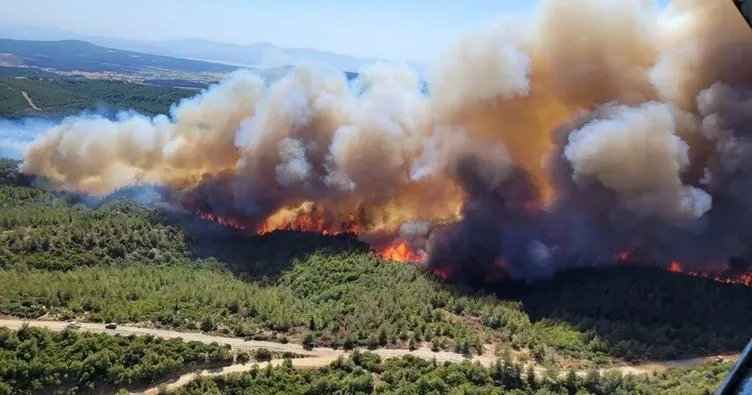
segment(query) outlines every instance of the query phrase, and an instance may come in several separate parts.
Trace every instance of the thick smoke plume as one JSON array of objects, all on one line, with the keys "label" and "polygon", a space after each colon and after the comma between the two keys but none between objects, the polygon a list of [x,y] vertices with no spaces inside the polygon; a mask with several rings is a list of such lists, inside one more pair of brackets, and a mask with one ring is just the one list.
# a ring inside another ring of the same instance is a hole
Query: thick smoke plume
[{"label": "thick smoke plume", "polygon": [[546,0],[527,17],[509,16],[459,39],[431,68],[426,95],[416,74],[408,68],[383,63],[364,68],[353,83],[341,74],[304,64],[271,85],[247,70],[234,73],[220,84],[174,106],[169,114],[152,118],[122,113],[116,121],[93,116],[72,117],[53,127],[28,149],[21,169],[61,189],[106,194],[131,185],[159,185],[171,189],[174,203],[193,211],[230,219],[258,231],[290,226],[329,232],[352,231],[379,247],[406,245],[439,273],[472,282],[502,276],[533,280],[565,267],[614,263],[625,257],[665,266],[677,261],[694,270],[716,269],[735,258],[752,259],[752,127],[752,33],[730,1],[680,0],[659,11],[649,0]]}]

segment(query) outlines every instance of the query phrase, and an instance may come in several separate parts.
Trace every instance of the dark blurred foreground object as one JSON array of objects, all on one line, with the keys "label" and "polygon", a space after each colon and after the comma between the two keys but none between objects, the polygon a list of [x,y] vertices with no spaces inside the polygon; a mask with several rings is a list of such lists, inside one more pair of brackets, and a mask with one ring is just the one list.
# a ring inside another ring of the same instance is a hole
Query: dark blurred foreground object
[{"label": "dark blurred foreground object", "polygon": [[740,357],[734,365],[730,372],[721,384],[715,394],[718,395],[733,395],[752,394],[752,338],[745,348]]},{"label": "dark blurred foreground object", "polygon": [[742,15],[749,25],[752,27],[752,0],[733,0],[733,2],[739,10]]},{"label": "dark blurred foreground object", "polygon": [[[752,394],[752,340],[750,340],[738,360],[731,369],[731,371],[716,392],[716,395],[731,395]],[[742,15],[749,26],[752,27],[752,0],[732,0]]]},{"label": "dark blurred foreground object", "polygon": [[[752,394],[752,340],[749,341],[742,354],[716,392],[716,395],[733,395]],[[732,0],[748,24],[752,27],[752,0]]]}]

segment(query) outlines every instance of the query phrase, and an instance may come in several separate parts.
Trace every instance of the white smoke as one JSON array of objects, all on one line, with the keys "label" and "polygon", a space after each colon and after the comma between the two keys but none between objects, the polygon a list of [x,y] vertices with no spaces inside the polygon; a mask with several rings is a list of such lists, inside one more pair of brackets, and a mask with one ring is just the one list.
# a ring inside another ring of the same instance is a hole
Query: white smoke
[{"label": "white smoke", "polygon": [[564,154],[573,167],[575,181],[582,183],[597,181],[607,188],[616,192],[622,205],[627,209],[642,215],[657,215],[671,219],[675,217],[697,219],[711,208],[712,199],[705,191],[682,184],[681,173],[689,164],[689,145],[677,135],[673,109],[668,105],[656,102],[648,102],[638,107],[617,105],[607,108],[608,118],[595,120],[570,134]]},{"label": "white smoke", "polygon": [[[716,204],[717,195],[752,196],[752,182],[741,174],[752,167],[749,137],[739,122],[749,104],[735,93],[752,82],[752,34],[730,2],[679,0],[660,12],[648,0],[543,0],[529,17],[505,18],[461,37],[429,69],[429,95],[424,94],[417,73],[402,65],[378,64],[363,68],[357,80],[350,84],[344,75],[304,63],[271,84],[247,70],[234,73],[221,83],[173,107],[170,114],[149,118],[127,112],[114,121],[95,116],[72,117],[50,128],[25,151],[23,172],[42,177],[57,188],[104,194],[132,184],[156,184],[180,192],[190,202],[262,222],[280,213],[297,213],[300,207],[326,206],[337,224],[349,219],[354,211],[363,210],[362,232],[397,235],[402,225],[425,221],[431,225],[476,216],[437,240],[450,240],[459,233],[472,244],[479,231],[490,234],[485,257],[498,257],[500,246],[537,263],[554,260],[535,236],[540,209],[551,201],[557,203],[550,215],[581,214],[580,223],[567,223],[573,233],[616,234],[626,240],[635,229],[620,225],[616,211],[631,217],[625,222],[643,224],[653,219],[668,229],[699,229],[699,220],[727,209]],[[462,246],[470,256],[474,249],[447,241],[448,254]],[[655,244],[661,249],[674,242],[673,233]],[[528,273],[524,266],[499,258],[520,273]],[[503,237],[516,225],[521,235]]]},{"label": "white smoke", "polygon": [[26,149],[38,138],[45,133],[53,125],[48,121],[37,119],[26,119],[21,121],[17,121],[0,119],[0,158],[16,160],[23,160]]}]

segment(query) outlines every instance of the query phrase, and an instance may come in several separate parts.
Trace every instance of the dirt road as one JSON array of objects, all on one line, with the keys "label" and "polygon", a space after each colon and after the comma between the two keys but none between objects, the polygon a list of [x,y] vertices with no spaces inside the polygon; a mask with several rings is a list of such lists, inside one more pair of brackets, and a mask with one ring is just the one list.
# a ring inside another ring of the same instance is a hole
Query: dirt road
[{"label": "dirt road", "polygon": [[[238,338],[215,336],[192,332],[185,332],[126,326],[118,326],[115,330],[106,329],[105,324],[93,323],[80,323],[82,330],[97,333],[119,334],[123,336],[134,335],[150,335],[166,339],[180,338],[186,341],[197,341],[205,343],[216,342],[220,344],[229,344],[232,348],[251,351],[263,348],[275,353],[283,353],[287,352],[308,357],[326,357],[334,360],[340,356],[346,355],[350,352],[322,347],[318,347],[311,350],[306,350],[299,344],[286,344],[264,341],[245,340]],[[385,358],[400,357],[406,355],[412,355],[426,359],[436,358],[438,362],[459,362],[463,360],[476,360],[485,365],[491,364],[496,359],[491,355],[475,356],[469,358],[457,353],[447,352],[434,352],[427,348],[423,348],[412,351],[401,349],[379,349],[371,351]],[[18,330],[25,322],[30,326],[46,328],[55,331],[61,331],[67,326],[67,322],[57,321],[35,320],[26,321],[17,319],[0,319],[0,326]]]},{"label": "dirt road", "polygon": [[[207,343],[229,344],[232,348],[251,351],[264,348],[276,353],[290,353],[303,356],[292,360],[294,368],[316,368],[328,365],[339,357],[349,354],[349,352],[327,348],[316,348],[307,351],[299,344],[287,344],[208,335],[200,333],[165,330],[127,326],[119,326],[114,330],[106,329],[104,324],[92,323],[81,323],[81,330],[98,333],[120,334],[124,336],[133,335],[150,335],[166,339],[180,338],[186,341],[196,341]],[[402,349],[378,349],[370,351],[385,359],[410,355],[429,360],[434,358],[439,362],[447,362],[476,361],[486,366],[496,361],[496,357],[490,353],[470,357],[451,352],[434,352],[427,348],[421,348],[413,351]],[[682,360],[654,362],[637,365],[615,367],[610,369],[620,371],[625,374],[639,374],[657,372],[672,368],[690,368],[700,366],[715,357],[702,357]],[[199,375],[213,376],[250,370],[255,364],[262,368],[269,363],[259,363],[237,364],[218,369],[190,372],[175,378],[171,378],[145,391],[144,394],[157,394],[158,385],[164,383],[172,390],[186,384]],[[30,326],[46,328],[55,331],[61,331],[67,326],[67,322],[38,320],[0,319],[0,326],[18,330],[25,322]],[[739,354],[721,356],[726,361],[735,361]],[[269,362],[273,365],[279,365],[284,361],[280,359]],[[539,374],[545,370],[541,367],[535,367]],[[585,374],[584,371],[577,374]]]},{"label": "dirt road", "polygon": [[27,93],[28,92],[22,91],[21,93],[24,98],[31,107],[36,110],[41,110],[35,104]]},{"label": "dirt road", "polygon": [[[240,373],[249,371],[255,367],[262,369],[268,365],[277,366],[281,365],[285,361],[282,359],[276,359],[268,362],[250,362],[246,364],[236,364],[217,369],[205,369],[184,374],[177,377],[169,378],[160,382],[148,389],[142,392],[136,392],[133,394],[154,395],[159,394],[159,388],[162,384],[169,390],[174,390],[186,385],[199,376],[211,377],[233,373]],[[295,369],[308,369],[317,368],[329,365],[337,359],[335,356],[326,356],[324,357],[313,357],[296,359],[292,359],[292,364]]]}]

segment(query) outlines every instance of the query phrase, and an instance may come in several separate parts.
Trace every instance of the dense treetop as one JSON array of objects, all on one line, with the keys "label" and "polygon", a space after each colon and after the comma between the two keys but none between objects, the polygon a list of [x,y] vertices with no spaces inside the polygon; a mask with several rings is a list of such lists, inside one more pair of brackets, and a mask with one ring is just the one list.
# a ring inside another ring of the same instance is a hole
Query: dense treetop
[{"label": "dense treetop", "polygon": [[[384,261],[376,257],[367,246],[349,235],[327,236],[293,232],[277,232],[263,236],[248,236],[157,205],[112,198],[104,201],[68,194],[57,194],[29,187],[28,180],[18,174],[16,162],[2,161],[0,169],[0,291],[0,313],[32,318],[47,314],[98,321],[151,322],[159,326],[219,332],[239,336],[338,347],[425,347],[475,353],[510,348],[549,364],[559,357],[590,360],[603,365],[613,357],[630,360],[663,359],[741,350],[748,338],[752,317],[738,312],[752,310],[752,289],[652,269],[627,267],[566,273],[551,281],[525,285],[504,282],[480,291],[441,282],[418,266]],[[118,193],[145,203],[158,195],[139,190]]]},{"label": "dense treetop", "polygon": [[165,340],[152,337],[124,337],[67,330],[55,333],[39,328],[26,327],[16,332],[0,327],[0,394],[33,394],[52,389],[65,393],[80,393],[101,388],[121,388],[151,382],[156,379],[192,366],[212,364],[218,366],[232,363],[233,357],[226,346],[196,342],[185,342],[180,339]]},{"label": "dense treetop", "polygon": [[293,371],[287,366],[255,370],[248,373],[212,378],[199,378],[177,391],[179,395],[218,394],[371,394],[513,394],[517,395],[534,394],[570,394],[574,395],[597,394],[691,395],[711,394],[723,378],[730,364],[726,363],[710,363],[694,371],[676,369],[652,376],[624,376],[617,372],[602,373],[597,370],[591,370],[581,376],[572,371],[561,373],[551,370],[542,375],[507,359],[502,359],[487,368],[468,362],[457,364],[440,364],[408,356],[398,359],[381,360],[377,355],[356,353],[351,358],[340,360],[325,368],[312,371]]},{"label": "dense treetop", "polygon": [[[30,76],[22,78],[6,76],[0,76],[0,118],[19,119],[32,116],[57,118],[65,116],[78,114],[83,111],[114,113],[121,111],[135,111],[147,115],[168,114],[171,106],[183,98],[194,96],[199,91],[191,89],[173,88],[108,80],[94,80],[77,78],[43,77]],[[22,91],[28,95],[39,110],[33,109],[23,96]]]}]

